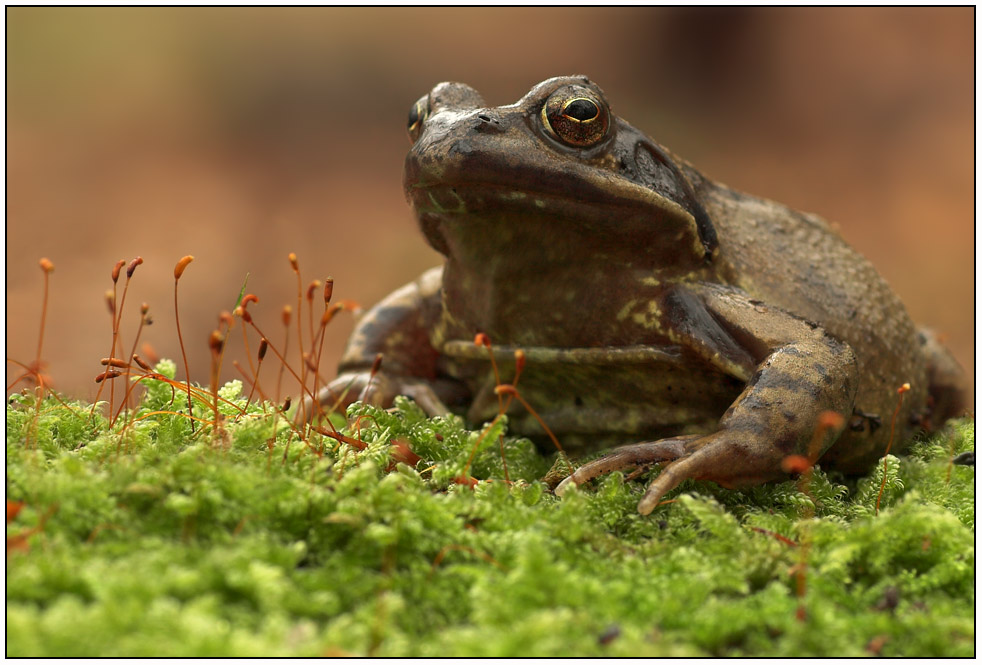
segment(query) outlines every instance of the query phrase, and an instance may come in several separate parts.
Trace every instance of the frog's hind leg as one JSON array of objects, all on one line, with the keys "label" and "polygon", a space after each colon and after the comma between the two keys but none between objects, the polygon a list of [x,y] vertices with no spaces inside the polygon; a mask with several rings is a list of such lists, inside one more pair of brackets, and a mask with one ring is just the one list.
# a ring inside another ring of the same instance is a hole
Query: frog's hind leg
[{"label": "frog's hind leg", "polygon": [[[700,310],[700,302],[691,294],[677,289],[665,305],[682,312],[676,319],[676,337],[735,375],[749,374],[744,390],[722,415],[717,431],[704,436],[675,437],[621,448],[578,469],[567,482],[576,484],[617,469],[660,463],[665,465],[660,475],[652,482],[637,509],[644,515],[651,512],[664,495],[686,478],[712,481],[727,488],[755,485],[787,476],[782,466],[789,456],[804,456],[813,464],[837,440],[839,428],[818,428],[825,412],[847,414],[853,410],[858,384],[858,362],[850,346],[828,335],[822,328],[774,308],[766,307],[735,291],[706,292],[707,309]],[[747,364],[750,357],[758,363],[751,375]]]},{"label": "frog's hind leg", "polygon": [[839,428],[818,427],[827,412],[844,415],[852,412],[859,383],[858,361],[851,347],[813,323],[751,299],[744,292],[708,285],[672,288],[660,302],[671,325],[670,336],[726,374],[747,380],[743,391],[720,418],[717,432],[702,436],[685,436],[627,446],[581,467],[566,482],[576,484],[614,470],[659,463],[665,465],[639,504],[639,512],[648,515],[667,492],[685,479],[710,480],[728,488],[758,484],[787,476],[782,466],[789,456],[804,456],[813,464],[833,445],[840,433]]}]

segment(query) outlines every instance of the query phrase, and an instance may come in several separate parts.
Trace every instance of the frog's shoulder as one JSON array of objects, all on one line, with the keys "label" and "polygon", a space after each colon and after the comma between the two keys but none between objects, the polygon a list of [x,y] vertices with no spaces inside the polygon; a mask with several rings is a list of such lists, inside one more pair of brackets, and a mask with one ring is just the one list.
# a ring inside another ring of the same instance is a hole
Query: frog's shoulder
[{"label": "frog's shoulder", "polygon": [[723,215],[740,221],[757,222],[763,222],[788,228],[800,226],[841,238],[837,227],[818,215],[797,210],[783,203],[743,192],[724,183],[709,179],[686,162],[684,166],[686,175],[700,200],[705,204],[715,208],[717,216]]}]

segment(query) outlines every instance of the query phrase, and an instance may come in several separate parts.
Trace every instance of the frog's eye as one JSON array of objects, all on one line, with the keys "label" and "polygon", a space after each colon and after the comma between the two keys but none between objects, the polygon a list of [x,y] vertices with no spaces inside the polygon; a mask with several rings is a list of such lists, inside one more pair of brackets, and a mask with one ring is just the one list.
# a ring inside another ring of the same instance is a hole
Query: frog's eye
[{"label": "frog's eye", "polygon": [[429,112],[428,96],[425,96],[416,101],[410,109],[408,120],[408,131],[411,142],[415,142],[418,139],[422,129],[422,125],[428,116]]},{"label": "frog's eye", "polygon": [[588,147],[596,144],[606,136],[609,126],[609,111],[604,103],[585,90],[562,94],[556,94],[549,98],[542,109],[542,121],[547,130],[562,142],[575,147]]}]

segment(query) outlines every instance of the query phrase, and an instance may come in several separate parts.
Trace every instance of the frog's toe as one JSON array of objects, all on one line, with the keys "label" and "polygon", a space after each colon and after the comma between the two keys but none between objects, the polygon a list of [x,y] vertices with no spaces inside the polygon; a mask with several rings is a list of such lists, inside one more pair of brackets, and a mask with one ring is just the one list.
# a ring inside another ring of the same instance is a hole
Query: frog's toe
[{"label": "frog's toe", "polygon": [[400,385],[399,392],[413,399],[423,410],[430,417],[447,415],[451,411],[441,399],[433,388],[425,382],[407,382]]},{"label": "frog's toe", "polygon": [[450,414],[450,411],[441,397],[429,382],[413,377],[393,376],[381,371],[373,375],[369,372],[344,373],[338,377],[318,394],[319,407],[312,407],[308,397],[306,412],[311,419],[319,412],[344,412],[348,405],[356,401],[364,401],[384,407],[390,406],[397,395],[406,395],[415,401],[429,417]]},{"label": "frog's toe", "polygon": [[340,374],[326,386],[319,391],[315,400],[308,396],[304,400],[303,407],[297,413],[298,419],[305,417],[309,420],[335,412],[344,413],[347,406],[357,400],[371,378],[370,373],[366,372],[354,372]]},{"label": "frog's toe", "polygon": [[661,440],[656,442],[645,442],[621,446],[607,454],[580,467],[556,487],[556,494],[561,495],[572,485],[578,485],[611,472],[675,461],[689,454],[691,443],[703,437],[699,435],[686,435]]},{"label": "frog's toe", "polygon": [[666,494],[676,487],[684,480],[706,477],[707,473],[713,471],[714,462],[712,453],[702,448],[689,455],[666,465],[659,474],[649,485],[643,497],[638,503],[638,512],[643,515],[650,514]]}]

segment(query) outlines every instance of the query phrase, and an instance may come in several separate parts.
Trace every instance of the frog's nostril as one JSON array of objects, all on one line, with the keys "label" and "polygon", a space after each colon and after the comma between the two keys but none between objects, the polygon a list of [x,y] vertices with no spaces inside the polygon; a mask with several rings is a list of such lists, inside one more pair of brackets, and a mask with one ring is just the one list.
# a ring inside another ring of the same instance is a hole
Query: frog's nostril
[{"label": "frog's nostril", "polygon": [[476,115],[479,120],[475,127],[475,130],[482,133],[493,132],[491,133],[502,131],[499,119],[493,115],[483,114],[484,113]]}]

